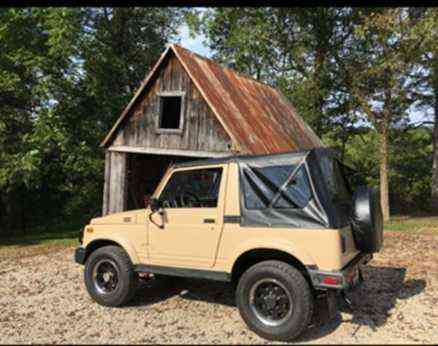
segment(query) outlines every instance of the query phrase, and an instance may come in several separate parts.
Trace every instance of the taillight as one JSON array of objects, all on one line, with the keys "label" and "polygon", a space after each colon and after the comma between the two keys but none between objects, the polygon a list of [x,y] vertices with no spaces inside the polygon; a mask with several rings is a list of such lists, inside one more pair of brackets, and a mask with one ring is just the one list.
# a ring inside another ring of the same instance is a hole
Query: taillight
[{"label": "taillight", "polygon": [[322,282],[324,284],[334,286],[342,285],[342,277],[336,276],[325,276]]}]

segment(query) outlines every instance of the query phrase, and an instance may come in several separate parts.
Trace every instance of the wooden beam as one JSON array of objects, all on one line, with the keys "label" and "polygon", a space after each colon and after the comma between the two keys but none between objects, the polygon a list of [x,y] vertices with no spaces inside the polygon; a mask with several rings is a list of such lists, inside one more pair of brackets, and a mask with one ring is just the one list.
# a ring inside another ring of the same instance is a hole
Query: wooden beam
[{"label": "wooden beam", "polygon": [[110,152],[111,156],[110,183],[109,201],[108,208],[108,213],[112,213],[121,212],[126,210],[127,200],[127,179],[126,174],[127,154],[122,152]]},{"label": "wooden beam", "polygon": [[211,158],[232,156],[234,154],[230,152],[212,152],[192,150],[169,149],[157,148],[131,147],[133,146],[112,146],[107,149],[113,152],[123,152],[143,154],[167,155],[176,156],[196,157]]},{"label": "wooden beam", "polygon": [[102,215],[104,216],[108,214],[109,210],[110,189],[111,167],[111,154],[110,152],[106,150],[105,153],[105,174],[104,181],[103,198]]}]

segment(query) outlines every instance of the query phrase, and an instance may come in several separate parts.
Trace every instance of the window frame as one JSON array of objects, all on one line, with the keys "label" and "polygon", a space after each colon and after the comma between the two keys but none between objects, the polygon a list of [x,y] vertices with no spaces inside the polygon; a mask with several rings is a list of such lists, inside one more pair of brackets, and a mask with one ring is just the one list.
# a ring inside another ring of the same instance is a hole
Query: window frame
[{"label": "window frame", "polygon": [[159,186],[159,189],[155,195],[155,198],[160,199],[164,190],[172,178],[176,173],[185,172],[190,172],[202,170],[215,169],[221,169],[220,175],[221,174],[220,178],[218,194],[217,202],[216,207],[196,207],[186,208],[188,207],[182,208],[163,208],[169,210],[180,210],[178,211],[184,210],[199,209],[203,210],[212,209],[219,209],[221,202],[221,195],[224,188],[225,190],[224,181],[225,181],[226,167],[223,165],[215,165],[213,166],[200,166],[195,168],[189,167],[191,168],[181,168],[172,170],[165,180],[163,185]]},{"label": "window frame", "polygon": [[[156,123],[156,134],[183,134],[184,124],[185,100],[186,92],[182,91],[163,91],[156,93],[159,99],[158,106],[158,115]],[[163,99],[167,97],[180,97],[181,102],[180,107],[180,113],[179,128],[163,128],[159,126],[161,126],[163,107]]]}]

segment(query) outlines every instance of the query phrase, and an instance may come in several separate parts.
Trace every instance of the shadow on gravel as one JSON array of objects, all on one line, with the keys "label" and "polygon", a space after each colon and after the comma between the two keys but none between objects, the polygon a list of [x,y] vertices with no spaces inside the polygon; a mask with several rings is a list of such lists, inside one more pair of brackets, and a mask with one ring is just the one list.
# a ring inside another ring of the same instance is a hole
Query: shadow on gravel
[{"label": "shadow on gravel", "polygon": [[[346,294],[351,301],[353,306],[349,307],[339,296],[338,312],[333,320],[320,323],[316,322],[296,341],[300,342],[316,340],[332,333],[344,322],[352,323],[358,326],[352,333],[353,337],[362,326],[367,326],[374,330],[385,324],[389,316],[389,312],[394,308],[398,300],[408,299],[424,291],[426,284],[425,280],[419,279],[412,279],[405,281],[406,268],[365,266],[363,273],[365,281],[362,286]],[[131,305],[148,305],[160,302],[177,295],[185,299],[202,301],[229,306],[235,306],[234,297],[234,291],[232,285],[227,283],[192,279],[174,278],[163,280],[156,279],[146,282],[140,287]],[[340,311],[350,314],[351,318],[343,320]],[[397,317],[402,319],[403,315]]]},{"label": "shadow on gravel", "polygon": [[340,310],[352,314],[352,319],[344,321],[357,324],[359,328],[364,325],[368,326],[374,330],[379,327],[385,324],[390,315],[389,313],[395,306],[398,300],[405,300],[410,298],[423,292],[426,286],[426,281],[422,279],[410,279],[405,281],[406,272],[406,268],[381,267],[368,266],[364,268],[364,274],[365,282],[363,286],[347,295],[352,301],[352,308],[343,303]]},{"label": "shadow on gravel", "polygon": [[[357,333],[362,326],[368,326],[374,331],[379,327],[385,324],[390,315],[390,311],[395,307],[398,300],[403,300],[408,299],[424,291],[426,284],[425,280],[421,279],[415,279],[405,280],[406,272],[406,268],[385,267],[365,266],[363,273],[365,281],[362,286],[352,291],[347,293],[347,297],[351,300],[352,304],[350,308],[339,296],[338,303],[338,312],[335,318],[328,322],[311,326],[296,342],[311,341],[325,336],[333,332],[344,322],[352,323],[357,326],[352,333],[352,337]],[[351,317],[343,320],[340,312],[350,313]],[[403,316],[398,316],[398,318],[403,318]]]},{"label": "shadow on gravel", "polygon": [[133,306],[144,305],[149,305],[163,301],[174,296],[178,295],[184,299],[193,300],[199,300],[211,303],[231,306],[235,306],[234,299],[234,293],[231,284],[198,279],[174,278],[154,279],[143,282],[139,288],[133,300],[129,305]]}]

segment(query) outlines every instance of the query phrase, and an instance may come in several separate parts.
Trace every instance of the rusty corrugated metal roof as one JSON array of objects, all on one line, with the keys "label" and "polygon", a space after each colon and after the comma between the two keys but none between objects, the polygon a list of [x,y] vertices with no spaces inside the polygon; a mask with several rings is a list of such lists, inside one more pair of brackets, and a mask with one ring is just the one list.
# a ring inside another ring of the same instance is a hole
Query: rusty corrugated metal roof
[{"label": "rusty corrugated metal roof", "polygon": [[211,60],[198,55],[177,45],[170,45],[154,67],[101,145],[106,147],[127,114],[140,95],[167,54],[174,53],[229,135],[239,152],[251,154],[264,154],[306,149],[325,146],[319,138],[297,113],[295,109],[279,91],[269,86],[222,66]]}]

